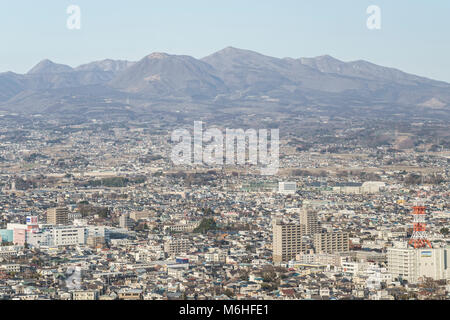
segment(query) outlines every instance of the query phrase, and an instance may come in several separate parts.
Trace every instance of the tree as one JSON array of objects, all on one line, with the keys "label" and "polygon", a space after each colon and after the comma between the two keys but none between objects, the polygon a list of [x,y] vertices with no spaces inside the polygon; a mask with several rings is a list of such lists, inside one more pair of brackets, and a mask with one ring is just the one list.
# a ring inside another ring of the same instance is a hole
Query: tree
[{"label": "tree", "polygon": [[443,228],[441,228],[440,233],[444,235],[445,236],[447,236],[448,235],[450,231],[449,232],[449,228],[445,227]]},{"label": "tree", "polygon": [[217,226],[215,220],[212,218],[207,218],[203,219],[198,227],[194,229],[193,233],[202,233],[204,234],[208,232],[208,231],[212,231],[217,230]]},{"label": "tree", "polygon": [[224,292],[224,294],[230,298],[234,296],[234,294],[230,289],[226,289]]}]

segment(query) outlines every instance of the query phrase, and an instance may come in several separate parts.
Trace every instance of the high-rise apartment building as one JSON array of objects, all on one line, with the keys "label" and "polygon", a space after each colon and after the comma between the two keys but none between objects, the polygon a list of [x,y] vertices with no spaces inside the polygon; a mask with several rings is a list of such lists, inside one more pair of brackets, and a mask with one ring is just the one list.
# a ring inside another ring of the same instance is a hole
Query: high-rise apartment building
[{"label": "high-rise apartment building", "polygon": [[167,241],[166,241],[164,245],[164,252],[165,252],[170,256],[174,256],[180,254],[189,252],[190,244],[189,240],[185,239],[171,239]]},{"label": "high-rise apartment building", "polygon": [[48,209],[46,214],[47,220],[47,224],[58,225],[67,225],[68,223],[68,219],[69,211],[67,207],[58,206],[58,207]]},{"label": "high-rise apartment building", "polygon": [[122,214],[119,218],[119,223],[120,227],[126,229],[130,228],[133,224],[133,220],[129,217],[129,214],[125,213],[126,214]]},{"label": "high-rise apartment building", "polygon": [[314,234],[314,247],[316,253],[331,253],[344,252],[349,251],[350,243],[349,238],[349,234],[345,232],[334,232],[330,233],[318,233]]},{"label": "high-rise apartment building", "polygon": [[307,248],[306,244],[302,239],[305,233],[304,227],[298,223],[284,223],[280,221],[275,221],[273,225],[273,261],[276,263],[283,262],[287,262],[293,259],[295,259],[297,254],[304,252],[306,252]]},{"label": "high-rise apartment building", "polygon": [[307,235],[313,235],[317,233],[320,233],[320,226],[318,221],[317,212],[314,211],[306,208],[304,208],[299,212],[300,218],[300,223],[303,227],[304,226],[306,236]]}]

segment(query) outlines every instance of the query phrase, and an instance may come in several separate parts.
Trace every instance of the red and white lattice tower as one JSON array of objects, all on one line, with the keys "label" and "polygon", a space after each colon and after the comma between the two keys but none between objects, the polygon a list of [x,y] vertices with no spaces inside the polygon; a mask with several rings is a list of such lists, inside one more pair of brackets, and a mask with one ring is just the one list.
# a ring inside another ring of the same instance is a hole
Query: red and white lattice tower
[{"label": "red and white lattice tower", "polygon": [[414,224],[413,233],[408,244],[414,246],[414,248],[423,248],[427,247],[432,248],[430,241],[428,239],[426,229],[426,207],[422,205],[413,207],[413,211],[412,214],[414,218]]}]

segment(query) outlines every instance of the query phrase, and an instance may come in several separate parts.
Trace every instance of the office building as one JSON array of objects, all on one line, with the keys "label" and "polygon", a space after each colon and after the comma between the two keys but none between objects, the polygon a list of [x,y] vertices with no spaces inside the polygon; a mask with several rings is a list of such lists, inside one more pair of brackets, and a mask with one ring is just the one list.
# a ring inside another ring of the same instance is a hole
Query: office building
[{"label": "office building", "polygon": [[406,280],[411,283],[417,283],[426,278],[430,278],[434,280],[450,280],[450,247],[438,248],[432,248],[414,249],[413,247],[402,247],[389,248],[387,251],[387,260],[388,272],[394,277],[399,279]]},{"label": "office building", "polygon": [[70,226],[60,226],[43,230],[36,233],[27,233],[27,243],[35,247],[55,247],[60,246],[81,245],[85,245],[88,234],[88,230],[84,227]]},{"label": "office building", "polygon": [[3,229],[1,229],[0,232],[0,242],[13,242],[13,230]]}]

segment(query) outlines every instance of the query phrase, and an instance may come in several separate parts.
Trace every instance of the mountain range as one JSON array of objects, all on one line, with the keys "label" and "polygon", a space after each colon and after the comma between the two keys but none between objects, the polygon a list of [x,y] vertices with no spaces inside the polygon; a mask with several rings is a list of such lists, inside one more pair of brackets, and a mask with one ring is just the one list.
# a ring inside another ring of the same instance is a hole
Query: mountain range
[{"label": "mountain range", "polygon": [[201,59],[183,55],[172,55],[164,53],[153,53],[136,62],[109,59],[89,63],[75,68],[47,60],[41,61],[26,74],[18,74],[11,72],[0,73],[0,110],[18,113],[72,113],[87,112],[93,108],[119,110],[150,111],[154,105],[164,105],[168,108],[186,105],[206,105],[210,108],[222,109],[229,107],[250,106],[254,108],[317,108],[321,107],[363,109],[370,107],[390,109],[431,110],[447,114],[450,106],[450,84],[406,73],[396,69],[380,66],[363,60],[344,62],[327,55],[311,58],[274,58],[251,51],[229,47]]}]

